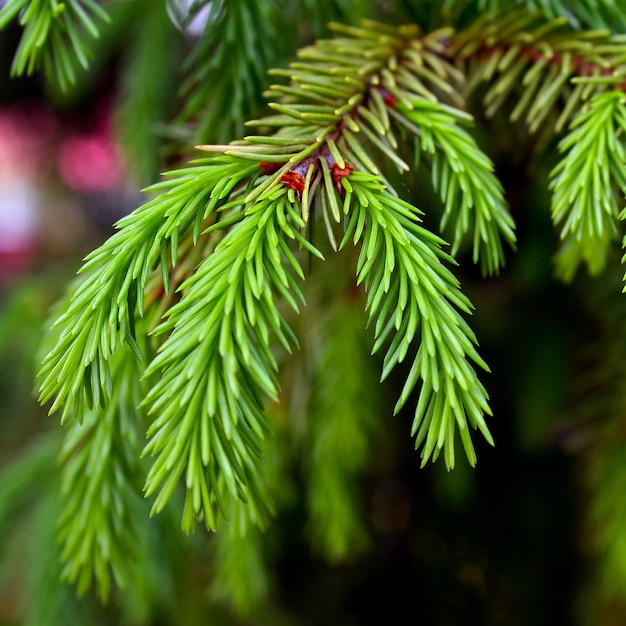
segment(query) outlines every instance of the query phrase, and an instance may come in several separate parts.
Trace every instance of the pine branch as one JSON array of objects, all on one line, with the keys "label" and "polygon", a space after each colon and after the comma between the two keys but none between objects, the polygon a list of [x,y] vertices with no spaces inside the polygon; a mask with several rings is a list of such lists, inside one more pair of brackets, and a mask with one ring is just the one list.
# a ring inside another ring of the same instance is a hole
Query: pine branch
[{"label": "pine branch", "polygon": [[88,67],[90,55],[88,42],[89,38],[98,38],[98,21],[108,21],[108,15],[95,0],[66,0],[62,3],[58,0],[10,0],[0,11],[0,29],[4,28],[11,22],[17,18],[24,31],[12,67],[12,76],[30,75],[41,66],[47,77],[56,79],[64,91],[76,81],[78,69]]}]

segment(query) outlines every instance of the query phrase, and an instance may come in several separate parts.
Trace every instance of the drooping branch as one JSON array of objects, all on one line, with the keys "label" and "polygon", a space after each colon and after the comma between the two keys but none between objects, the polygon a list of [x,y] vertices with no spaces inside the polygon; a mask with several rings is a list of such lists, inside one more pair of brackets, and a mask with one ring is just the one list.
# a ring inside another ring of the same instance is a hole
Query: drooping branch
[{"label": "drooping branch", "polygon": [[481,19],[465,30],[455,34],[446,47],[446,57],[468,67],[464,69],[468,78],[468,93],[483,83],[489,87],[484,97],[487,115],[491,115],[504,106],[507,99],[516,100],[509,117],[513,121],[524,119],[534,133],[555,109],[555,104],[561,102],[561,110],[553,126],[558,133],[571,121],[578,108],[596,94],[607,89],[626,89],[626,47],[623,41],[604,30],[579,32],[573,30],[564,17],[546,22],[541,13],[519,11],[495,20]]},{"label": "drooping branch", "polygon": [[[51,409],[80,417],[83,406],[107,405],[110,396],[109,361],[125,341],[135,347],[135,319],[149,313],[157,326],[147,339],[157,356],[147,366],[146,376],[153,384],[143,401],[153,418],[144,453],[155,457],[146,485],[146,495],[156,495],[153,512],[161,511],[181,480],[187,485],[183,527],[190,531],[198,519],[216,529],[236,499],[249,502],[250,519],[262,524],[271,506],[255,472],[267,423],[262,410],[264,398],[278,397],[277,363],[271,348],[275,338],[287,350],[297,344],[279,309],[280,299],[297,311],[302,298],[296,277],[303,278],[297,247],[322,256],[309,239],[313,220],[322,216],[331,246],[339,249],[351,237],[361,249],[356,273],[368,292],[367,309],[376,326],[376,351],[387,346],[382,378],[411,353],[414,357],[397,410],[419,389],[413,432],[425,463],[442,453],[449,468],[454,465],[454,438],[458,430],[471,465],[477,461],[469,430],[476,427],[491,442],[485,418],[492,411],[475,367],[487,369],[476,349],[476,339],[464,319],[472,307],[447,267],[454,259],[443,252],[444,241],[419,225],[419,210],[401,199],[383,175],[390,164],[402,173],[410,170],[400,147],[412,142],[415,160],[432,168],[433,186],[443,201],[442,225],[452,231],[454,253],[468,235],[473,242],[473,257],[490,274],[504,263],[504,243],[514,244],[513,224],[491,162],[470,135],[472,117],[462,109],[464,74],[456,65],[460,59],[470,60],[470,80],[491,80],[500,97],[512,90],[511,67],[548,92],[531,104],[518,103],[531,124],[538,124],[573,75],[589,71],[582,60],[619,59],[618,44],[578,52],[567,62],[568,37],[550,38],[550,29],[533,28],[530,18],[498,22],[490,38],[461,33],[446,29],[424,34],[415,26],[395,28],[366,22],[360,27],[334,26],[338,36],[301,50],[297,63],[274,73],[290,81],[270,88],[274,114],[248,123],[260,132],[225,146],[203,146],[220,155],[200,160],[150,189],[158,195],[119,223],[119,232],[89,257],[84,269],[85,278],[57,323],[61,337],[42,365],[42,402],[56,397]],[[605,90],[613,76],[584,76],[589,93]],[[185,255],[203,241],[200,263],[189,263]],[[573,111],[587,94],[568,98],[565,111]],[[532,45],[540,48],[545,43],[545,59],[532,59]],[[171,283],[177,292],[159,301],[153,293],[172,294]],[[570,190],[564,182],[563,197],[569,202]],[[186,261],[186,276],[175,276]]]},{"label": "drooping branch", "polygon": [[626,146],[622,137],[626,129],[626,95],[620,89],[595,95],[586,111],[579,113],[572,124],[571,132],[560,142],[559,149],[566,155],[551,173],[550,186],[553,190],[552,215],[554,223],[561,227],[561,237],[563,244],[558,257],[560,274],[570,280],[581,261],[586,263],[591,273],[596,274],[604,269],[611,244],[616,240],[618,219],[622,217],[623,191],[626,187]]}]

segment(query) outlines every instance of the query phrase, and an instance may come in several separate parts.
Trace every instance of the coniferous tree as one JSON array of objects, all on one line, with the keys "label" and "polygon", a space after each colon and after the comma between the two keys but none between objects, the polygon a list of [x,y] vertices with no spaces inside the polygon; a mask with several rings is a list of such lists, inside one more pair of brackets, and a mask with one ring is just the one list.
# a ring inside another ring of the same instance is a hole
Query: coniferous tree
[{"label": "coniferous tree", "polygon": [[[26,483],[40,480],[56,455],[60,475],[50,476],[33,519],[33,545],[50,544],[31,583],[32,595],[55,600],[50,616],[34,601],[28,618],[34,623],[61,623],[64,611],[85,613],[90,624],[112,612],[127,623],[153,623],[160,612],[168,623],[195,623],[194,613],[218,610],[195,595],[181,555],[200,555],[187,563],[211,563],[198,577],[211,586],[213,600],[232,605],[231,619],[264,611],[270,623],[292,623],[274,597],[273,562],[286,516],[298,516],[313,551],[333,564],[366,554],[373,539],[358,494],[364,477],[373,472],[393,414],[397,414],[423,468],[434,462],[461,474],[489,454],[494,422],[489,370],[472,323],[475,301],[464,288],[466,278],[476,293],[505,274],[526,234],[515,233],[521,206],[493,163],[504,154],[520,173],[537,168],[533,180],[550,194],[545,210],[558,236],[553,267],[597,324],[600,341],[576,406],[578,418],[562,436],[566,445],[578,445],[586,498],[584,528],[593,529],[592,563],[601,571],[580,595],[576,621],[583,624],[592,604],[624,616],[619,585],[626,579],[620,489],[626,477],[621,415],[622,306],[612,275],[618,271],[626,184],[626,8],[619,0],[391,2],[382,7],[364,0],[191,2],[189,6],[159,1],[8,0],[0,11],[0,28],[17,19],[24,30],[12,67],[15,75],[42,71],[46,79],[68,93],[108,56],[123,59],[117,126],[137,182],[150,181],[144,204],[117,222],[115,233],[89,256],[51,316],[38,377],[39,400],[65,424],[6,472],[0,522],[20,506]],[[104,604],[76,599],[57,579],[56,560],[80,596],[94,591]],[[191,35],[193,19],[205,20],[200,36]]]}]

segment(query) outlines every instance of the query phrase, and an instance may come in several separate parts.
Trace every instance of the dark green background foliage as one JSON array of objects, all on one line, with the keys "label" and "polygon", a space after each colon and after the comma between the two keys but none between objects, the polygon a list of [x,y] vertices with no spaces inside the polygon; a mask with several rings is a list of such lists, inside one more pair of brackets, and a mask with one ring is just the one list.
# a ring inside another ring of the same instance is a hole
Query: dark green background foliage
[{"label": "dark green background foliage", "polygon": [[[626,461],[624,417],[625,314],[621,262],[626,179],[626,3],[622,0],[470,0],[369,2],[365,0],[196,0],[187,8],[159,0],[8,0],[0,11],[0,98],[5,105],[27,96],[43,99],[68,119],[113,94],[116,137],[125,150],[130,185],[147,185],[141,207],[102,229],[93,225],[87,238],[60,259],[46,251],[28,274],[5,283],[0,294],[0,624],[265,625],[450,624],[523,626],[621,624],[626,623]],[[192,26],[204,9],[210,16],[198,34]]]}]

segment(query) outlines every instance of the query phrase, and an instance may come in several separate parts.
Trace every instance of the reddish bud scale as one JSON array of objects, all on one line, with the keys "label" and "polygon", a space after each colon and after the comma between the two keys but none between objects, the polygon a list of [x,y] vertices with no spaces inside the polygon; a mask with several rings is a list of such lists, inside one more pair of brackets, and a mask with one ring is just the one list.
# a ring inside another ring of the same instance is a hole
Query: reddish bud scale
[{"label": "reddish bud scale", "polygon": [[258,165],[263,174],[268,175],[275,173],[282,165],[282,163],[264,162],[259,162]]},{"label": "reddish bud scale", "polygon": [[398,100],[395,96],[384,89],[380,89],[379,92],[384,102],[388,107],[393,108],[397,105]]},{"label": "reddish bud scale", "polygon": [[305,185],[305,177],[313,163],[315,172],[317,159],[324,159],[328,165],[330,170],[331,178],[339,194],[343,195],[345,191],[341,183],[341,179],[349,175],[355,169],[349,164],[344,162],[344,167],[341,167],[336,163],[326,146],[306,159],[296,165],[286,173],[281,176],[280,181],[286,186],[295,190],[300,200],[303,193]]},{"label": "reddish bud scale", "polygon": [[305,181],[302,175],[297,172],[291,170],[282,176],[281,176],[280,180],[284,185],[293,189],[297,192],[299,198],[303,192],[304,188]]},{"label": "reddish bud scale", "polygon": [[330,171],[332,179],[339,194],[342,195],[345,193],[345,190],[341,183],[341,179],[349,175],[354,169],[351,165],[346,162],[344,167],[342,168],[335,163],[331,166]]}]

